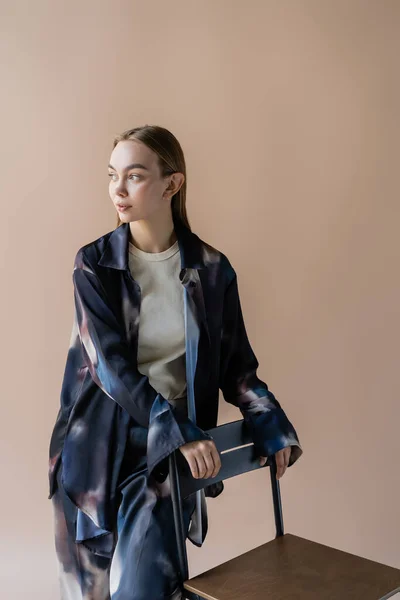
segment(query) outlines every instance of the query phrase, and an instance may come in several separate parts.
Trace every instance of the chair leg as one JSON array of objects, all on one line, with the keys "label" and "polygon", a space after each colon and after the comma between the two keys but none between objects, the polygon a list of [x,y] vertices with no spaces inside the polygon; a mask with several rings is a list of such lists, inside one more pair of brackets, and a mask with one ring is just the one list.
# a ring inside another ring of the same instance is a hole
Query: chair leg
[{"label": "chair leg", "polygon": [[272,493],[273,497],[274,511],[276,531],[276,537],[284,536],[284,530],[282,508],[279,480],[276,479],[277,469],[276,463],[275,456],[271,456],[270,472]]},{"label": "chair leg", "polygon": [[176,460],[175,451],[169,455],[169,466],[171,489],[171,496],[173,508],[174,521],[178,553],[178,559],[180,574],[182,581],[186,581],[188,578],[188,565],[183,517],[182,500],[180,492],[179,477]]}]

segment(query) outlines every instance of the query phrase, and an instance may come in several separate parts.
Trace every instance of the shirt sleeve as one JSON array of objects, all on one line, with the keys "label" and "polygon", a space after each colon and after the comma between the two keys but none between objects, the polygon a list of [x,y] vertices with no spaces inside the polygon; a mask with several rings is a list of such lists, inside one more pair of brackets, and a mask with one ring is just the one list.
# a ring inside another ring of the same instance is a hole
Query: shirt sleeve
[{"label": "shirt sleeve", "polygon": [[77,324],[85,362],[94,381],[110,399],[119,404],[139,425],[148,428],[147,457],[149,473],[167,456],[175,450],[189,441],[211,439],[211,437],[186,417],[176,415],[170,403],[152,387],[147,376],[140,373],[135,360],[122,328],[110,305],[106,292],[99,279],[81,249],[75,259],[73,274],[74,296]]},{"label": "shirt sleeve", "polygon": [[291,447],[290,466],[301,456],[303,452],[296,432],[277,399],[269,389],[266,383],[257,376],[257,371],[259,364],[248,338],[244,322],[239,294],[237,277],[236,272],[227,287],[225,294],[223,310],[223,326],[221,340],[220,363],[220,386],[225,400],[239,408],[248,427],[254,443],[256,452],[260,456],[270,456],[286,447]]}]

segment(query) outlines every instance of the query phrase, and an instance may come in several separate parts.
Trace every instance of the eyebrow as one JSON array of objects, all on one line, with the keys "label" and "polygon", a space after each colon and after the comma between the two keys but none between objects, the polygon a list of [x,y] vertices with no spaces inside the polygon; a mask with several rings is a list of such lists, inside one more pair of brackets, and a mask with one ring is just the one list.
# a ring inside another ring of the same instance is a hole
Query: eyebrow
[{"label": "eyebrow", "polygon": [[[149,171],[148,167],[140,163],[133,163],[129,165],[124,169],[124,170],[128,171],[129,170],[137,168],[138,169],[142,169],[147,170]],[[117,170],[110,164],[109,163],[108,167],[114,170]]]}]

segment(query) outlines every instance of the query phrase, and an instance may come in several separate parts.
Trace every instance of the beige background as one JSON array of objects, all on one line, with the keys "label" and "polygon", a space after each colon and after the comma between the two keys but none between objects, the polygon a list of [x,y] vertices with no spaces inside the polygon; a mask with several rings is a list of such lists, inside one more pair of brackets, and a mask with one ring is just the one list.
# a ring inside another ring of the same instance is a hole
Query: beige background
[{"label": "beige background", "polygon": [[[2,336],[1,531],[1,582],[3,598],[53,600],[58,597],[50,502],[47,498],[47,447],[59,404],[59,396],[73,316],[72,265],[76,249],[114,228],[116,216],[108,195],[107,165],[114,133],[147,122],[170,128],[182,143],[188,166],[188,212],[194,231],[227,254],[237,269],[248,334],[260,363],[259,373],[281,402],[300,435],[305,455],[284,477],[281,484],[286,531],[400,568],[398,432],[400,419],[398,361],[399,333],[399,99],[400,3],[395,0],[235,1],[59,2],[45,1],[1,3],[2,87],[2,137],[1,332]],[[269,484],[265,470],[228,481],[223,497],[209,500],[210,534],[202,550],[189,545],[191,573],[196,574],[271,539],[274,533]],[[239,412],[221,400],[221,421],[239,418]]]}]

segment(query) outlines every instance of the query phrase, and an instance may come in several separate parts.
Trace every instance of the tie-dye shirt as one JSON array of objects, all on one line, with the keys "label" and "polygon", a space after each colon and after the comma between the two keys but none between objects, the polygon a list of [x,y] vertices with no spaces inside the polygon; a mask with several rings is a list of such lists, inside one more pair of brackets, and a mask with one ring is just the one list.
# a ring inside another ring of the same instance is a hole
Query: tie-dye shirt
[{"label": "tie-dye shirt", "polygon": [[[247,336],[239,296],[237,275],[227,256],[201,239],[173,213],[174,224],[180,251],[181,267],[179,279],[186,288],[199,333],[196,368],[192,381],[186,382],[194,389],[196,424],[183,413],[175,411],[171,404],[151,386],[148,377],[140,373],[137,367],[138,327],[140,308],[140,289],[129,269],[129,223],[125,223],[79,249],[75,258],[72,276],[75,306],[75,312],[62,386],[59,410],[50,443],[49,469],[50,499],[55,491],[57,467],[62,460],[63,471],[62,484],[65,492],[86,519],[83,535],[95,539],[113,531],[115,522],[118,477],[124,453],[135,451],[129,432],[132,422],[147,430],[147,472],[162,480],[166,477],[167,459],[172,452],[187,442],[211,438],[206,431],[217,426],[219,389],[226,401],[238,407],[252,435],[256,451],[261,456],[270,456],[285,447],[291,447],[290,466],[301,456],[302,450],[295,430],[275,396],[257,375],[258,363]],[[206,495],[215,496],[224,489],[222,483],[206,488]],[[186,339],[187,348],[194,340]]]}]

